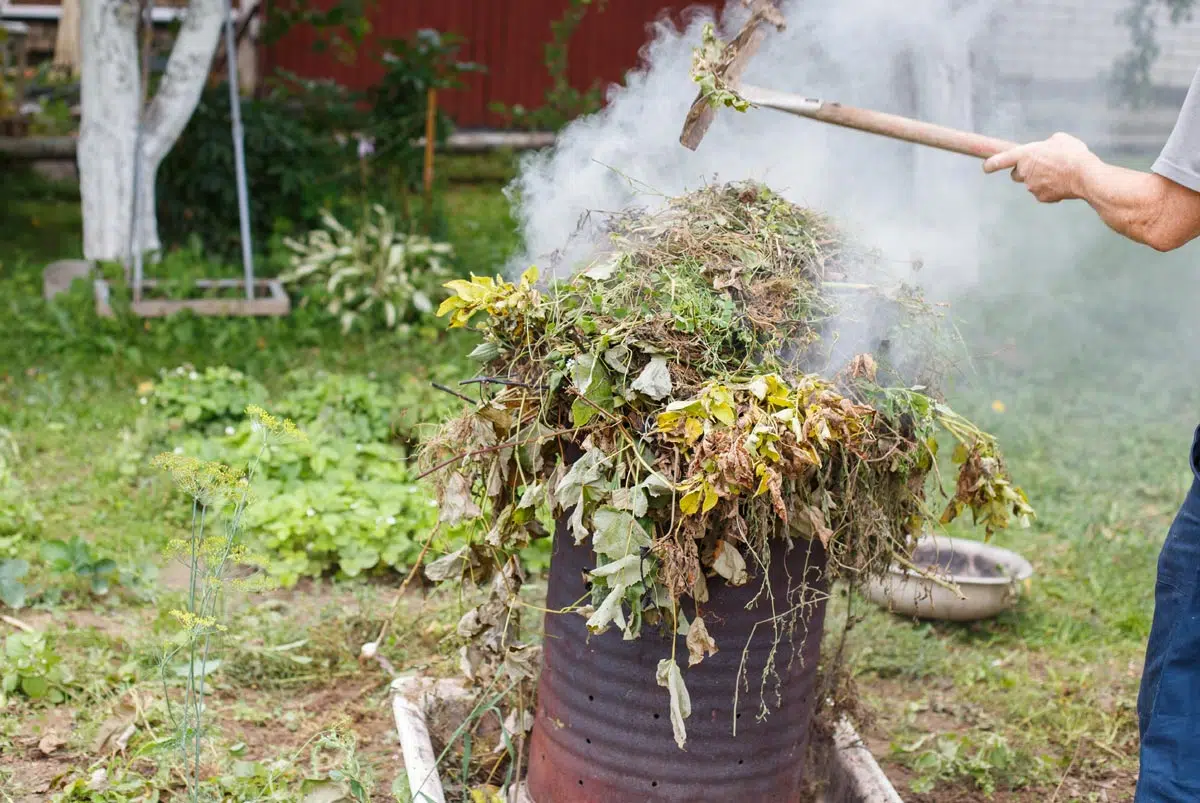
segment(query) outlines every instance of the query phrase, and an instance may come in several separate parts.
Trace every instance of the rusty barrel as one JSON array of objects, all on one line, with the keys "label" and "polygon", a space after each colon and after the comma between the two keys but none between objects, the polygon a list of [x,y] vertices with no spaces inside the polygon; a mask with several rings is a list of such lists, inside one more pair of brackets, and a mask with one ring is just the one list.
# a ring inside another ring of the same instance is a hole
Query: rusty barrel
[{"label": "rusty barrel", "polygon": [[[686,750],[678,748],[673,738],[666,689],[655,684],[657,662],[671,654],[669,638],[648,625],[637,640],[624,640],[616,628],[590,638],[583,617],[573,613],[546,615],[544,653],[529,760],[528,789],[533,803],[597,803],[741,801],[792,803],[800,799],[810,722],[816,701],[816,673],[824,621],[825,551],[816,541],[773,539],[769,566],[770,594],[763,590],[760,575],[738,588],[710,578],[710,599],[700,610],[720,650],[689,669],[685,639],[679,636],[676,651],[691,701]],[[585,573],[596,564],[589,545],[576,546],[560,522],[554,541],[547,597],[550,611],[574,606],[586,594]],[[797,605],[802,576],[816,593],[791,632],[777,632],[770,620]],[[775,675],[764,685],[762,678],[775,645]],[[770,709],[765,719],[759,717],[764,699]],[[762,589],[762,594],[752,608],[745,607]]]}]

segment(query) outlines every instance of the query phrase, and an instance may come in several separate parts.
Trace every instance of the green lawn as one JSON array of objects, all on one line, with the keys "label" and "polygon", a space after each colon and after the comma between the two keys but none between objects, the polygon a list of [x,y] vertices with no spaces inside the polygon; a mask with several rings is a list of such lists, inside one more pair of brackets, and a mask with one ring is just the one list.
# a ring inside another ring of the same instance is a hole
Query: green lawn
[{"label": "green lawn", "polygon": [[[910,801],[978,800],[993,785],[999,800],[1127,800],[1136,766],[1135,694],[1151,615],[1155,556],[1190,477],[1184,460],[1196,414],[1195,291],[1189,275],[1195,249],[1163,257],[1119,241],[1081,209],[1013,203],[986,247],[981,281],[954,302],[953,311],[974,354],[974,369],[950,394],[957,409],[1000,435],[1013,473],[1040,513],[1033,528],[996,538],[1030,558],[1037,570],[1029,592],[1014,611],[989,622],[966,626],[911,623],[852,600],[848,660],[864,703],[862,731]],[[33,567],[31,581],[43,589],[17,617],[46,632],[74,678],[67,705],[32,704],[11,696],[0,724],[0,800],[160,800],[179,784],[165,752],[166,716],[158,696],[158,661],[181,586],[178,571],[161,557],[166,539],[179,532],[178,500],[168,483],[147,473],[131,482],[114,457],[140,415],[137,386],[182,363],[237,366],[276,391],[292,367],[324,368],[395,383],[457,359],[465,341],[339,335],[305,309],[282,321],[100,322],[88,313],[89,299],[81,287],[64,305],[40,302],[40,269],[50,259],[79,255],[78,209],[71,190],[31,183],[0,210],[0,428],[10,429],[23,453],[15,471],[42,517],[42,538],[82,537],[120,566],[120,588],[100,598]],[[386,704],[386,674],[356,656],[389,614],[396,577],[381,581],[310,581],[263,598],[234,596],[212,707],[216,728],[209,760],[229,796],[275,788],[287,800],[307,773],[328,777],[331,768],[376,779],[373,800],[388,800],[399,762]],[[513,227],[497,183],[451,186],[444,201],[452,238],[467,266],[478,273],[493,271],[514,246]],[[452,629],[462,601],[452,595],[407,596],[380,652],[398,668],[454,667],[439,639]],[[831,601],[830,633],[845,619],[847,597]],[[81,786],[103,769],[107,792],[84,792]],[[112,742],[130,725],[135,728],[122,752]],[[470,165],[455,163],[448,174],[471,175]]]}]

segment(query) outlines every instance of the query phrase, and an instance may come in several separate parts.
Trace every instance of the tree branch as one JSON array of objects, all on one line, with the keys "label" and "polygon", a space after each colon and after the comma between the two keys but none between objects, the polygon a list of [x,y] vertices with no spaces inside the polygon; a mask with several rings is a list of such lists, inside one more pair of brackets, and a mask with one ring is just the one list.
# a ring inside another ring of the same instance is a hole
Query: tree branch
[{"label": "tree branch", "polygon": [[146,113],[145,145],[144,151],[151,165],[157,165],[166,155],[182,133],[198,102],[208,76],[224,22],[225,0],[192,0],[173,47],[159,88]]}]

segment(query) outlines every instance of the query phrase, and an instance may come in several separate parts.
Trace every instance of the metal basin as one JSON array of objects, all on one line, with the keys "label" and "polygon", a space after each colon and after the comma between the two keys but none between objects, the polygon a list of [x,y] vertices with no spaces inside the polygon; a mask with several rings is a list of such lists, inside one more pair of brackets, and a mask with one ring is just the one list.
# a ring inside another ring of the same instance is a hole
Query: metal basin
[{"label": "metal basin", "polygon": [[992,617],[1014,605],[1022,588],[1027,585],[1033,573],[1032,565],[1023,557],[1011,551],[977,541],[938,536],[922,536],[914,550],[912,560],[920,572],[894,565],[887,576],[874,579],[865,584],[864,593],[867,598],[897,614],[916,618],[952,621],[973,621]]}]

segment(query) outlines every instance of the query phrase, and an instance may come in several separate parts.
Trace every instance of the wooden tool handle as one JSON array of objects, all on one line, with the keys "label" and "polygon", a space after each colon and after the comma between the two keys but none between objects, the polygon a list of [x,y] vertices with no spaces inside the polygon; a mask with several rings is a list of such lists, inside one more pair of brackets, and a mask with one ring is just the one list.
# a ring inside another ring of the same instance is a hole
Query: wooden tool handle
[{"label": "wooden tool handle", "polygon": [[823,103],[813,109],[794,112],[802,115],[828,123],[930,147],[984,159],[1014,147],[1016,143],[891,114],[832,103]]}]

